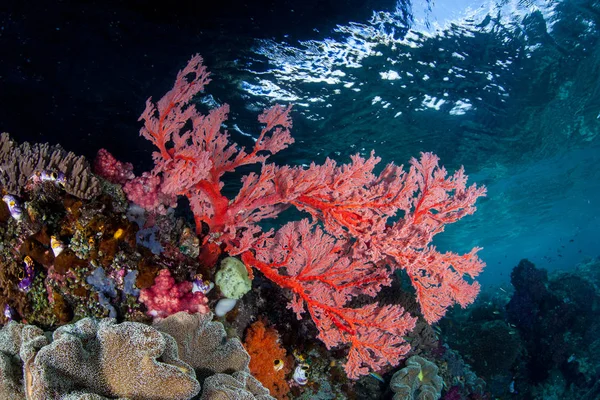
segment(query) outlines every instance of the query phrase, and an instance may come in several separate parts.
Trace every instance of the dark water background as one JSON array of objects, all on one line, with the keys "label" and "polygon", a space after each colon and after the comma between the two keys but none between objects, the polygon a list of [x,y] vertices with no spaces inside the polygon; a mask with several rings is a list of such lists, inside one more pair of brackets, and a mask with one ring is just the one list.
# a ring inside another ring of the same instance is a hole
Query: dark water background
[{"label": "dark water background", "polygon": [[217,103],[228,102],[232,109],[229,128],[235,140],[245,144],[257,132],[256,115],[272,102],[294,103],[295,145],[275,158],[279,163],[303,164],[331,157],[343,162],[356,152],[367,155],[373,148],[383,161],[404,164],[422,151],[436,152],[449,171],[464,165],[472,180],[488,186],[488,197],[479,202],[477,214],[449,227],[437,242],[439,248],[466,251],[475,245],[485,247],[480,254],[488,265],[481,282],[488,283],[507,281],[511,268],[522,258],[528,258],[540,267],[570,269],[578,262],[600,254],[600,226],[598,216],[600,200],[600,1],[575,0],[553,1],[464,1],[439,0],[433,4],[417,1],[411,6],[393,1],[222,1],[216,4],[197,1],[155,5],[142,1],[6,1],[0,4],[0,131],[8,131],[18,140],[58,143],[73,151],[91,157],[103,146],[123,160],[133,162],[139,172],[150,168],[152,145],[138,136],[138,117],[148,96],[160,97],[172,84],[175,75],[193,53],[201,53],[214,78],[207,91]]}]

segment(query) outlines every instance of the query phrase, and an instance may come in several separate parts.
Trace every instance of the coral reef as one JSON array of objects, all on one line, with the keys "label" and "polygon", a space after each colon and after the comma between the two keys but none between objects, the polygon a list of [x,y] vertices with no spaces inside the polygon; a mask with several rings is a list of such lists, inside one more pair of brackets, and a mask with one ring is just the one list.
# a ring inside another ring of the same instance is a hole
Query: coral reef
[{"label": "coral reef", "polygon": [[538,268],[527,260],[523,260],[513,270],[510,280],[516,290],[506,308],[508,321],[516,327],[523,339],[527,353],[523,360],[522,373],[518,375],[514,385],[518,388],[549,385],[552,380],[563,379],[564,392],[570,391],[575,396],[581,395],[592,387],[600,375],[600,367],[596,364],[600,351],[600,341],[598,337],[600,326],[598,322],[600,298],[598,273],[590,274],[589,265],[579,266],[575,272],[558,272],[549,278],[546,270]]},{"label": "coral reef", "polygon": [[[145,124],[140,133],[157,147],[154,170],[136,177],[131,164],[118,161],[105,150],[99,151],[93,175],[84,159],[57,146],[16,144],[4,133],[0,145],[0,185],[5,195],[0,205],[0,262],[0,305],[4,310],[0,322],[19,321],[53,331],[52,340],[38,330],[25,358],[19,354],[26,371],[25,390],[39,396],[118,396],[166,398],[152,374],[183,382],[173,396],[184,396],[195,391],[193,381],[223,395],[269,396],[250,373],[255,372],[277,398],[285,398],[291,386],[297,391],[341,394],[352,386],[348,379],[371,375],[358,386],[365,388],[379,384],[390,369],[408,355],[413,341],[416,353],[432,348],[436,338],[428,324],[439,320],[452,304],[469,305],[478,293],[479,285],[474,279],[484,266],[475,249],[466,254],[440,253],[429,243],[446,226],[475,211],[475,200],[485,194],[485,188],[468,185],[462,168],[450,176],[431,152],[412,160],[408,172],[390,163],[375,175],[379,157],[354,155],[346,165],[329,160],[306,167],[276,166],[265,161],[292,143],[290,107],[273,106],[258,116],[263,128],[251,149],[238,148],[220,128],[229,113],[226,104],[201,116],[191,100],[210,80],[200,57],[195,55],[177,77],[173,89],[156,103],[149,99],[140,120]],[[284,332],[293,326],[300,328],[280,343],[272,329],[257,325],[248,331],[247,342],[255,354],[253,367],[238,338],[227,340],[224,325],[212,321],[211,309],[219,311],[224,301],[237,302],[238,309],[216,314],[234,330],[244,333],[250,321],[265,313],[268,301],[254,307],[244,303],[257,298],[251,293],[255,271],[263,285],[266,281],[281,303],[273,313]],[[99,381],[93,376],[120,352],[130,360],[114,366],[115,374],[128,363],[151,369],[133,377],[155,380],[144,389],[131,380],[118,381],[104,372]],[[381,304],[372,300],[399,270],[409,284],[399,290],[413,297],[409,314],[394,295]],[[261,165],[260,172],[244,176],[237,197],[229,199],[223,190],[223,175],[253,163]],[[311,217],[263,233],[261,222],[276,217],[289,206],[308,213]],[[308,353],[315,371],[304,356],[285,362],[286,349]],[[175,209],[178,195],[188,199],[189,210]],[[261,354],[251,342],[270,345],[268,354]],[[257,312],[231,324],[240,310]],[[126,344],[125,336],[146,337],[149,346],[137,340]],[[295,319],[280,313],[286,305],[295,312]],[[136,322],[148,323],[154,318],[154,329]],[[419,317],[419,329],[409,335]],[[314,345],[315,336],[325,345]],[[56,379],[45,378],[49,370]],[[73,365],[86,365],[77,371]]]},{"label": "coral reef", "polygon": [[[348,164],[340,165],[329,159],[322,165],[312,164],[307,167],[278,166],[265,161],[292,144],[290,108],[277,105],[265,110],[257,119],[264,126],[251,149],[239,148],[221,129],[229,110],[227,104],[213,109],[206,115],[200,114],[192,100],[211,80],[200,56],[195,54],[177,75],[173,87],[156,103],[149,98],[140,119],[145,123],[139,134],[156,145],[153,171],[127,183],[125,189],[131,200],[154,212],[165,206],[159,196],[188,198],[202,246],[200,255],[210,266],[223,255],[240,256],[245,265],[252,266],[277,285],[294,293],[291,307],[300,319],[306,307],[327,347],[351,345],[345,370],[352,379],[367,374],[369,370],[397,364],[408,352],[409,347],[402,338],[414,327],[415,319],[397,305],[378,306],[376,302],[360,308],[349,307],[347,303],[358,295],[374,296],[391,281],[390,273],[401,269],[409,276],[424,318],[429,323],[438,321],[452,304],[469,305],[479,293],[479,284],[473,280],[485,265],[477,256],[478,247],[466,254],[440,253],[429,243],[444,227],[474,212],[476,199],[485,195],[485,187],[466,186],[467,178],[461,168],[450,177],[432,153],[422,153],[420,159],[413,159],[408,172],[389,163],[378,176],[373,172],[380,159],[372,154],[367,158],[355,154]],[[263,233],[259,222],[276,216],[291,206],[310,214],[313,220],[288,224],[277,231]],[[237,196],[230,200],[223,192],[222,175],[251,164],[262,164],[260,174],[252,173],[244,176]],[[127,185],[145,189],[129,191]]]},{"label": "coral reef", "polygon": [[[63,185],[48,181],[28,182],[21,192],[21,198],[14,200],[23,211],[17,216],[11,215],[8,204],[4,201],[0,202],[0,260],[0,307],[7,310],[0,317],[0,323],[14,319],[50,328],[89,316],[100,317],[108,316],[131,321],[148,321],[147,311],[139,299],[140,290],[156,286],[155,279],[159,271],[166,269],[174,277],[173,287],[188,288],[182,296],[190,292],[192,281],[199,271],[200,263],[166,243],[165,248],[169,250],[154,255],[138,237],[138,219],[150,220],[157,225],[155,243],[183,240],[192,253],[194,239],[184,235],[186,223],[172,215],[158,216],[144,215],[129,219],[127,203],[122,189],[103,180],[99,180],[102,193],[91,199],[77,198],[65,192]],[[207,301],[202,293],[193,294],[195,307],[205,307]],[[213,276],[209,271],[202,271],[209,280]],[[168,298],[170,304],[176,303],[175,299]],[[179,311],[182,307],[177,307],[169,312]]]}]

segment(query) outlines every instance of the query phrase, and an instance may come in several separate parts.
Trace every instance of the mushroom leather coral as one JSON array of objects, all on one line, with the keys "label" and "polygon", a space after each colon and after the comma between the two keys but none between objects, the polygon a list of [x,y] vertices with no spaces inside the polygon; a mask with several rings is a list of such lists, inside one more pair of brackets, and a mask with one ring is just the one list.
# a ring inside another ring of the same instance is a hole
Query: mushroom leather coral
[{"label": "mushroom leather coral", "polygon": [[241,342],[236,338],[227,338],[223,323],[212,321],[213,313],[201,314],[190,314],[186,312],[180,312],[167,318],[157,321],[153,325],[156,329],[169,334],[175,338],[179,348],[180,358],[194,368],[198,379],[203,387],[200,400],[226,400],[233,399],[254,400],[274,400],[264,386],[251,375],[248,367],[250,359]]},{"label": "mushroom leather coral", "polygon": [[[12,321],[0,329],[0,400],[90,399],[99,400],[118,398],[132,400],[179,400],[197,398],[202,383],[201,400],[236,399],[274,400],[260,382],[251,376],[248,367],[250,357],[238,339],[228,339],[221,323],[212,321],[212,314],[192,314],[181,312],[157,322],[154,327],[132,322],[116,324],[114,319],[97,320],[86,318],[72,325],[64,325],[52,334],[53,341],[39,328]],[[165,332],[172,332],[177,340]]]},{"label": "mushroom leather coral", "polygon": [[[270,394],[278,399],[287,399],[290,388],[286,380],[286,376],[290,371],[290,360],[286,359],[286,351],[279,342],[279,336],[276,330],[270,327],[267,327],[263,321],[259,320],[251,325],[247,331],[244,346],[250,355],[250,363],[249,367],[253,376],[261,382],[264,386],[270,390]],[[275,360],[280,360],[283,364],[283,368],[279,369],[274,368]]]},{"label": "mushroom leather coral", "polygon": [[232,374],[216,374],[207,378],[204,382],[204,387],[200,400],[230,400],[234,399],[247,400],[275,400],[269,393],[269,392],[258,380],[248,373],[243,371],[237,371]]},{"label": "mushroom leather coral", "polygon": [[[42,400],[87,394],[100,398],[115,398],[167,400],[188,399],[199,393],[200,387],[192,368],[177,357],[177,345],[172,337],[143,324],[128,322],[117,324],[111,319],[97,321],[86,317],[75,324],[61,327],[54,332],[51,344],[41,330],[32,326],[25,326],[12,322],[2,330],[17,332],[21,330],[21,338],[13,334],[13,347],[20,345],[20,356],[23,362],[24,381],[24,391],[28,400]],[[3,331],[0,337],[7,335]]]},{"label": "mushroom leather coral", "polygon": [[186,312],[180,312],[167,318],[156,321],[152,326],[176,339],[179,351],[179,357],[197,371],[199,376],[208,373],[213,374],[226,372],[241,371],[248,372],[248,366],[250,358],[239,339],[235,338],[228,339],[224,327],[220,322],[212,321],[213,313],[201,314],[190,314]]}]

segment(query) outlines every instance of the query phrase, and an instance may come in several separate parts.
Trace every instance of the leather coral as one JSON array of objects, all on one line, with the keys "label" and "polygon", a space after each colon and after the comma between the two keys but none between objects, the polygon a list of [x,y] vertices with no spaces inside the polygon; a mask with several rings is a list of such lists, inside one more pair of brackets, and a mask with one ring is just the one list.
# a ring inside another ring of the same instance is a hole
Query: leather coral
[{"label": "leather coral", "polygon": [[[77,398],[84,395],[92,395],[95,399],[122,397],[130,399],[188,399],[198,394],[200,388],[193,369],[177,357],[177,344],[173,338],[146,325],[129,322],[117,324],[112,319],[96,320],[86,318],[74,324],[64,326],[54,331],[51,344],[41,330],[32,326],[12,322],[0,331],[0,350],[3,359],[12,359],[12,376],[0,382],[0,393],[6,393],[12,387],[11,399],[22,399]],[[18,374],[14,373],[22,365],[23,370],[22,381]],[[21,359],[21,363],[16,360],[17,354]]]}]

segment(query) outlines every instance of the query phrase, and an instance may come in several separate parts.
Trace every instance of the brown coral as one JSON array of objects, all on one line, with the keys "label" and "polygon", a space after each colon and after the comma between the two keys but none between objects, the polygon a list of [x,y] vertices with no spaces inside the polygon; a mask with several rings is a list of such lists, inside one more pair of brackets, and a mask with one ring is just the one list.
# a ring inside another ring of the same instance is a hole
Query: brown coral
[{"label": "brown coral", "polygon": [[[188,399],[197,395],[201,389],[194,368],[198,371],[204,387],[201,399],[245,399],[274,400],[260,382],[251,376],[248,370],[249,357],[238,339],[227,339],[222,323],[213,322],[210,314],[189,314],[181,312],[156,324],[159,329],[172,332],[179,339],[179,343],[170,335],[147,325],[129,322],[118,324],[112,319],[97,320],[86,318],[74,324],[61,327],[52,334],[53,341],[49,343],[49,336],[37,327],[11,322],[0,330],[0,398],[11,400],[60,398],[64,400],[102,400],[110,398],[134,399]],[[190,361],[191,366],[178,357],[178,347],[185,359]]]},{"label": "brown coral", "polygon": [[155,322],[153,326],[160,331],[168,334],[174,338],[178,345],[180,358],[195,369],[200,380],[204,377],[218,373],[232,373],[236,371],[247,371],[250,358],[240,341],[236,338],[227,339],[225,329],[221,323],[212,321],[213,313],[199,314],[191,314],[184,312],[180,312],[165,319]]},{"label": "brown coral", "polygon": [[22,372],[24,368],[23,364],[30,365],[37,350],[47,344],[48,342],[41,329],[30,325],[24,325],[11,321],[0,330],[0,398],[8,400],[24,400],[27,387],[30,387],[31,379],[31,375]]},{"label": "brown coral", "polygon": [[156,323],[153,325],[159,330],[173,336],[176,340],[178,345],[181,359],[187,362],[196,369],[196,373],[203,386],[201,400],[227,400],[231,399],[248,400],[273,400],[268,391],[260,382],[250,375],[248,366],[251,359],[238,338],[227,339],[226,333],[223,325],[219,322],[212,321],[213,313],[203,314],[189,314],[182,311]]},{"label": "brown coral", "polygon": [[98,178],[91,173],[90,167],[84,157],[78,157],[73,152],[68,152],[60,146],[51,146],[47,144],[30,144],[26,142],[20,145],[13,142],[7,133],[1,133],[0,138],[0,183],[9,193],[20,195],[28,180],[34,173],[46,170],[63,172],[65,176],[65,191],[80,198],[89,199],[99,194],[100,187]]},{"label": "brown coral", "polygon": [[269,390],[262,386],[260,382],[247,372],[239,371],[231,375],[225,374],[216,374],[206,379],[204,384],[204,388],[202,393],[201,400],[228,400],[232,399],[241,400],[271,400],[274,398],[269,395]]},{"label": "brown coral", "polygon": [[11,321],[7,326],[0,331],[0,398],[10,400],[24,399],[24,394],[23,387],[21,382],[22,378],[22,370],[19,355],[23,325]]}]

